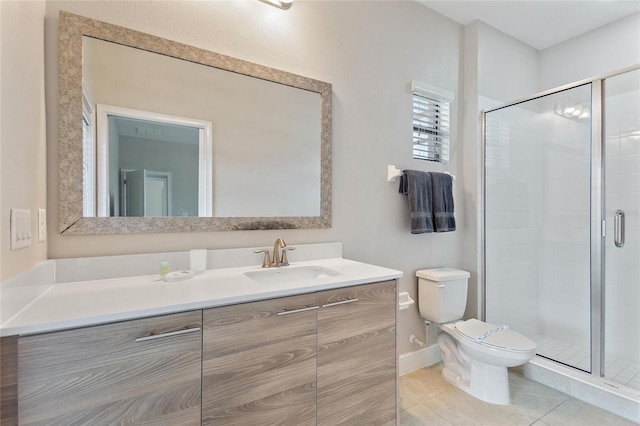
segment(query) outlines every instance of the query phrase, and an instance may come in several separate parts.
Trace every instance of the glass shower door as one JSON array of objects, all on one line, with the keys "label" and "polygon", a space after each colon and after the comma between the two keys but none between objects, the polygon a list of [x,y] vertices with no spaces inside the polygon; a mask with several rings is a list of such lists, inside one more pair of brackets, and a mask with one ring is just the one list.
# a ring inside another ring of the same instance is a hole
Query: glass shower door
[{"label": "glass shower door", "polygon": [[606,79],[604,85],[605,138],[604,205],[606,228],[604,254],[604,376],[621,384],[640,390],[639,362],[640,358],[640,239],[640,69]]},{"label": "glass shower door", "polygon": [[590,296],[591,228],[591,83],[487,112],[485,118],[485,291],[486,322],[504,324],[536,341],[538,355],[586,371],[591,371],[591,301]]}]

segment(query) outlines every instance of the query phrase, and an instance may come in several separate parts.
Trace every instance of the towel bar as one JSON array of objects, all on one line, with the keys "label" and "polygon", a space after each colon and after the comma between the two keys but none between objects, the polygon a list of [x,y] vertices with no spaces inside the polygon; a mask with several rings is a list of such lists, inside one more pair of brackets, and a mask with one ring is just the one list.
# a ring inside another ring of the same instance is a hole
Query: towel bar
[{"label": "towel bar", "polygon": [[388,180],[389,182],[393,182],[397,180],[397,178],[401,176],[402,175],[402,171],[398,169],[393,165],[389,165],[387,166],[388,170]]},{"label": "towel bar", "polygon": [[[388,165],[387,168],[388,173],[388,177],[387,178],[388,182],[395,182],[402,174],[402,170],[401,170],[397,168],[393,165]],[[453,181],[455,181],[456,177],[452,174],[447,172],[443,172],[451,176]]]}]

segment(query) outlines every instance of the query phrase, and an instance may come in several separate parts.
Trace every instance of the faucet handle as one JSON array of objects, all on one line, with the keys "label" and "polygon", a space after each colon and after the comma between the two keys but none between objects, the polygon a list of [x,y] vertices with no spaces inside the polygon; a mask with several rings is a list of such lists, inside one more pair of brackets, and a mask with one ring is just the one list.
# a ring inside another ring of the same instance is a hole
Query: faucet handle
[{"label": "faucet handle", "polygon": [[271,266],[271,261],[269,251],[268,249],[258,249],[253,251],[255,252],[253,253],[264,253],[263,263],[262,263],[261,267],[263,268],[267,268]]},{"label": "faucet handle", "polygon": [[288,247],[286,246],[282,248],[282,259],[281,266],[288,266],[289,264],[287,257],[287,251],[294,250],[297,248],[293,247]]}]

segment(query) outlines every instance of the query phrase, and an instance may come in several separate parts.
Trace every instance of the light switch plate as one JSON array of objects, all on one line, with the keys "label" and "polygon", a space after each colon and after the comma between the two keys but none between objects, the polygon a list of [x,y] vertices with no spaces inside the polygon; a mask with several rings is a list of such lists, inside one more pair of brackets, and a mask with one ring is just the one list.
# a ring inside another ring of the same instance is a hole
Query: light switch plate
[{"label": "light switch plate", "polygon": [[46,210],[44,209],[38,209],[38,242],[44,242],[46,239],[46,235],[47,231],[46,226]]},{"label": "light switch plate", "polygon": [[10,216],[10,235],[11,239],[10,246],[11,250],[14,250],[27,247],[31,245],[31,210],[27,209],[11,209]]}]

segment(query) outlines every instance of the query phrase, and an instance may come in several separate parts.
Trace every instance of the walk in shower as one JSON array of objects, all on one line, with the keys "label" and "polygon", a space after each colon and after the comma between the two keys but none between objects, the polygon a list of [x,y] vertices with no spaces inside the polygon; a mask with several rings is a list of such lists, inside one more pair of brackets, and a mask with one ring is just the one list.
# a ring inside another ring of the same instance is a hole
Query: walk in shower
[{"label": "walk in shower", "polygon": [[484,142],[484,297],[486,322],[505,324],[533,339],[538,344],[537,355],[580,372],[636,396],[640,395],[640,139],[640,69],[635,69],[565,87],[487,111],[483,114]]}]

